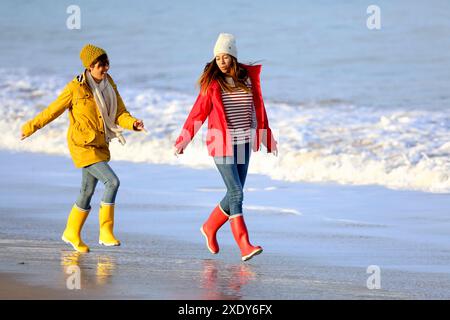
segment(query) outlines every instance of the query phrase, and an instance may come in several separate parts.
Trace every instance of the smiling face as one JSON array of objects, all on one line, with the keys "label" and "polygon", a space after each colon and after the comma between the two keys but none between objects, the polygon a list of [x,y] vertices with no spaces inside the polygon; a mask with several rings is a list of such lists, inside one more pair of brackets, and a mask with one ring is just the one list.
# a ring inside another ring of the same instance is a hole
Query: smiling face
[{"label": "smiling face", "polygon": [[107,77],[107,73],[109,69],[109,60],[106,55],[100,57],[90,66],[89,70],[93,78],[98,82],[99,82]]},{"label": "smiling face", "polygon": [[230,55],[226,54],[218,54],[215,58],[216,63],[219,68],[221,71],[221,72],[226,74],[229,73],[232,61],[232,59]]}]

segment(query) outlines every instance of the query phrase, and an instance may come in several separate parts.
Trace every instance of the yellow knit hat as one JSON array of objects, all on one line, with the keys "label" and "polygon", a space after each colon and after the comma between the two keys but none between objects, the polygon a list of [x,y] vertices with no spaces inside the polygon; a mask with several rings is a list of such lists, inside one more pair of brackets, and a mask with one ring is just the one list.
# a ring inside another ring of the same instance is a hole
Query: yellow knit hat
[{"label": "yellow knit hat", "polygon": [[95,46],[91,44],[88,44],[84,46],[80,52],[80,58],[85,68],[89,68],[94,61],[100,56],[107,53],[103,49]]}]

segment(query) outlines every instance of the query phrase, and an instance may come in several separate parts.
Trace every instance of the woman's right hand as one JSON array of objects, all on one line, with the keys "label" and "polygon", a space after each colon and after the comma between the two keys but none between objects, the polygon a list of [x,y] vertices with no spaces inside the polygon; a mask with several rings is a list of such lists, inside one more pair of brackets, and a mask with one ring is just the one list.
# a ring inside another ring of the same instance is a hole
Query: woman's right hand
[{"label": "woman's right hand", "polygon": [[173,147],[173,152],[176,157],[178,157],[178,155],[182,153],[183,149],[178,147],[173,146],[175,147]]}]

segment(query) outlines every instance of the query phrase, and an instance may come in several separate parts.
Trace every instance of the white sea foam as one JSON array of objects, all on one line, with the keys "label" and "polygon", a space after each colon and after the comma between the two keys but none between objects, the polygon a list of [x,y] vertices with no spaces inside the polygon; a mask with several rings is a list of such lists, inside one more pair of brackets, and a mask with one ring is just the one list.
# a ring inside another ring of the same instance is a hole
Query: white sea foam
[{"label": "white sea foam", "polygon": [[[290,181],[333,182],[344,184],[375,184],[398,189],[411,189],[437,193],[450,192],[450,116],[443,111],[405,110],[398,108],[378,109],[335,102],[316,104],[312,103],[295,105],[265,101],[271,125],[279,142],[279,158],[264,152],[253,153],[249,173],[268,174],[271,178]],[[143,119],[150,134],[126,133],[127,143],[125,147],[114,141],[111,145],[113,159],[141,162],[182,165],[198,168],[210,168],[215,167],[203,143],[206,132],[206,124],[182,156],[177,158],[173,155],[172,146],[196,97],[174,92],[149,89],[139,91],[120,86],[121,93],[132,114]],[[13,73],[0,69],[0,111],[1,149],[50,153],[68,155],[65,135],[68,124],[67,114],[62,116],[26,140],[19,141],[21,124],[34,116],[54,99],[65,84],[61,78],[31,76],[24,70]]]},{"label": "white sea foam", "polygon": [[291,208],[284,208],[265,206],[244,205],[245,210],[257,211],[257,212],[261,213],[265,213],[286,214],[290,214],[299,216],[303,214],[302,213],[295,209]]}]

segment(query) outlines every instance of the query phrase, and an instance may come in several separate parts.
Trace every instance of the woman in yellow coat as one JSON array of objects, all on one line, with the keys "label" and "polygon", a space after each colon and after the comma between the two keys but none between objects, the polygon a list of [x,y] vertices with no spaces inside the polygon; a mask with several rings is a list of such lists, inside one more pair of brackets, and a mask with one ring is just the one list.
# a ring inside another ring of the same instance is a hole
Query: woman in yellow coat
[{"label": "woman in yellow coat", "polygon": [[80,58],[85,68],[84,72],[66,85],[59,97],[33,119],[24,124],[22,128],[22,140],[29,136],[55,119],[67,110],[69,115],[70,123],[67,135],[68,145],[72,159],[76,167],[82,168],[82,184],[80,193],[69,215],[65,231],[62,236],[63,241],[72,245],[74,249],[80,252],[88,252],[89,248],[82,240],[80,234],[84,223],[91,209],[90,203],[98,180],[105,184],[105,190],[100,207],[99,216],[100,231],[99,236],[99,243],[108,246],[115,246],[120,245],[120,241],[116,239],[113,233],[115,199],[120,182],[115,173],[107,163],[110,159],[109,142],[116,137],[123,145],[126,141],[122,135],[123,128],[130,130],[140,131],[144,130],[144,122],[131,116],[127,110],[114,82],[107,72],[109,68],[109,61],[106,52],[101,48],[88,44],[81,49]]}]

